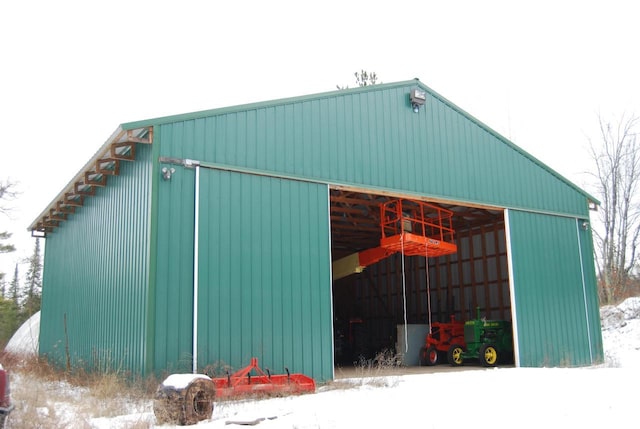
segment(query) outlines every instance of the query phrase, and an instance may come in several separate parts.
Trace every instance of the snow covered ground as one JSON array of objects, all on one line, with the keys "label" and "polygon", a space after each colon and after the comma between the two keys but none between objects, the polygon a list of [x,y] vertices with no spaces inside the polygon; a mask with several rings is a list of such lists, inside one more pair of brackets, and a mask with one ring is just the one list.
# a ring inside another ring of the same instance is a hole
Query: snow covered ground
[{"label": "snow covered ground", "polygon": [[[497,428],[579,427],[584,428],[621,427],[637,427],[637,402],[635,395],[640,374],[640,298],[630,298],[617,307],[603,307],[601,312],[606,363],[600,366],[585,368],[504,368],[488,369],[470,366],[452,372],[444,367],[439,371],[423,374],[376,376],[340,380],[318,388],[317,393],[290,397],[217,403],[211,420],[192,426],[197,429],[231,427],[242,427],[239,422],[252,423],[264,428],[358,428],[410,427],[431,428],[466,426],[486,426]],[[67,428],[83,427],[100,429],[154,427],[174,428],[172,426],[156,426],[151,401],[123,402],[119,416],[94,417],[81,405],[87,393],[61,384],[51,387],[50,409],[57,409],[60,424]],[[20,403],[11,418],[20,420]],[[13,384],[17,385],[24,379],[20,376]]]}]

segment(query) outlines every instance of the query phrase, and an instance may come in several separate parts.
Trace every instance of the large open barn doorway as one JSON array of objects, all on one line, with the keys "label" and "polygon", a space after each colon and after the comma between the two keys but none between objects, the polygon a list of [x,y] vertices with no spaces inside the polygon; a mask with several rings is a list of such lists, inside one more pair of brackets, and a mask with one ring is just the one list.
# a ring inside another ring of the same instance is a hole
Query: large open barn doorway
[{"label": "large open barn doorway", "polygon": [[[359,272],[334,274],[333,291],[335,365],[349,366],[363,359],[372,359],[381,352],[391,351],[401,356],[407,365],[417,364],[419,350],[409,347],[408,342],[417,341],[408,336],[422,337],[431,322],[449,322],[452,318],[461,321],[476,318],[477,308],[486,319],[511,320],[511,310],[504,217],[503,210],[433,202],[429,202],[452,212],[452,227],[455,232],[456,253],[437,257],[403,256],[401,252],[396,252],[366,267]],[[398,197],[341,189],[331,189],[330,200],[332,261],[337,261],[354,254],[378,247],[382,235],[380,205]]]}]

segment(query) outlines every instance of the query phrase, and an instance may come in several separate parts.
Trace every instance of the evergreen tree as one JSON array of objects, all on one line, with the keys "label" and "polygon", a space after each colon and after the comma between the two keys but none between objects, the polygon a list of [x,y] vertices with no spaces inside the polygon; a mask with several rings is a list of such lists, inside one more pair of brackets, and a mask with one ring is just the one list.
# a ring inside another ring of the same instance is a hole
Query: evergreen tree
[{"label": "evergreen tree", "polygon": [[[19,326],[19,307],[18,303],[19,291],[19,287],[18,266],[16,264],[14,278],[7,291],[7,284],[5,280],[5,274],[0,272],[0,289],[1,294],[0,299],[0,350],[3,350],[5,345]],[[8,180],[2,180],[0,183],[0,214],[8,216],[11,209],[5,202],[10,201],[16,198],[15,183]],[[12,234],[6,231],[0,231],[0,254],[12,252],[16,250],[14,245],[5,242],[10,239]]]},{"label": "evergreen tree", "polygon": [[26,274],[25,296],[23,306],[24,320],[28,319],[33,314],[40,310],[42,281],[42,263],[39,238],[36,238],[33,255],[27,260],[29,267]]},{"label": "evergreen tree", "polygon": [[14,276],[12,281],[10,285],[9,294],[9,300],[13,301],[18,307],[19,303],[19,289],[20,291],[19,282],[19,275],[18,264],[16,264],[14,272]]},{"label": "evergreen tree", "polygon": [[9,286],[9,290],[5,292],[7,296],[0,298],[0,349],[4,349],[5,345],[21,324],[20,309],[18,302],[19,294],[19,276],[18,265],[16,264],[14,272],[14,277]]},{"label": "evergreen tree", "polygon": [[0,298],[0,350],[3,350],[6,344],[18,328],[19,313],[17,304],[10,299]]},{"label": "evergreen tree", "polygon": [[[17,194],[14,190],[15,184],[8,180],[4,181],[0,181],[0,214],[7,216],[11,209],[2,202],[4,201],[9,201],[14,199]],[[4,231],[0,231],[0,254],[7,253],[15,251],[15,246],[5,242],[11,237],[11,233]],[[0,285],[2,288],[2,297],[4,297],[6,293],[4,279],[5,274],[0,271]]]}]

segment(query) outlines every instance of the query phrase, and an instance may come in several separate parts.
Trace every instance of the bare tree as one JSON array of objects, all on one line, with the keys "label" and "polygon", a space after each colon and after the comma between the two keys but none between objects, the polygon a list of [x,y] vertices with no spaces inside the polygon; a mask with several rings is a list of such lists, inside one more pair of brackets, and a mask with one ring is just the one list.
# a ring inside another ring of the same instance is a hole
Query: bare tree
[{"label": "bare tree", "polygon": [[0,181],[0,214],[9,215],[12,208],[1,202],[12,201],[17,197],[18,193],[15,189],[17,185],[9,180]]},{"label": "bare tree", "polygon": [[[361,70],[360,72],[356,72],[354,73],[356,84],[359,87],[374,85],[378,83],[378,78],[376,72],[369,72],[365,70]],[[341,90],[348,89],[349,85],[345,86],[336,85],[337,89]]]},{"label": "bare tree", "polygon": [[591,155],[596,167],[595,176],[602,204],[600,215],[604,231],[594,232],[597,251],[596,258],[603,304],[609,304],[625,296],[636,261],[640,230],[640,210],[639,199],[636,194],[640,180],[640,146],[638,142],[636,129],[639,124],[639,118],[634,115],[629,116],[623,115],[615,125],[599,116],[601,142],[597,145],[590,141]]},{"label": "bare tree", "polygon": [[361,87],[371,85],[375,85],[378,79],[376,72],[368,72],[362,69],[360,73],[356,72],[354,73],[357,85]]},{"label": "bare tree", "polygon": [[[11,210],[11,209],[8,205],[4,204],[6,201],[10,201],[16,198],[17,194],[15,190],[15,183],[8,180],[0,181],[0,214],[8,216]],[[12,234],[6,231],[0,231],[0,254],[7,253],[15,251],[15,246],[5,242],[9,240]],[[3,281],[4,273],[0,272],[0,281]]]}]

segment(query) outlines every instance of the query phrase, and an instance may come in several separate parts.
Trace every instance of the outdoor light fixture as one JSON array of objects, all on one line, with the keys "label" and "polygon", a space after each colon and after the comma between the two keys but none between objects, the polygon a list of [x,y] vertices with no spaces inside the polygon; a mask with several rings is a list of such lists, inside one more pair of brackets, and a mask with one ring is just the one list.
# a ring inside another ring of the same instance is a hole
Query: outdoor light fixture
[{"label": "outdoor light fixture", "polygon": [[589,223],[587,221],[583,221],[581,227],[582,225],[582,229],[586,231],[589,227]]},{"label": "outdoor light fixture", "polygon": [[164,180],[170,180],[173,173],[175,173],[175,168],[171,167],[172,168],[163,167],[161,171],[162,172],[162,176]]},{"label": "outdoor light fixture", "polygon": [[410,93],[410,99],[412,108],[415,113],[419,113],[420,106],[424,105],[426,101],[426,92],[420,89],[412,89]]}]

